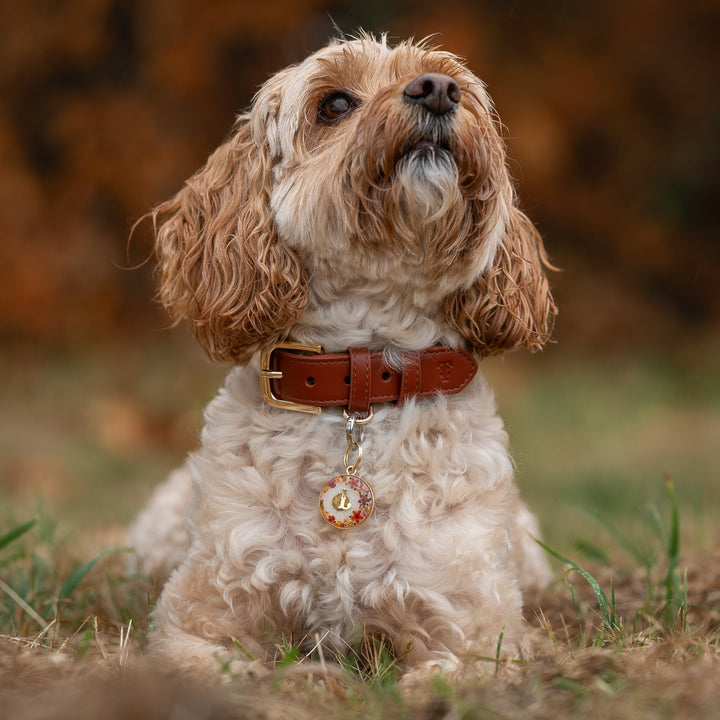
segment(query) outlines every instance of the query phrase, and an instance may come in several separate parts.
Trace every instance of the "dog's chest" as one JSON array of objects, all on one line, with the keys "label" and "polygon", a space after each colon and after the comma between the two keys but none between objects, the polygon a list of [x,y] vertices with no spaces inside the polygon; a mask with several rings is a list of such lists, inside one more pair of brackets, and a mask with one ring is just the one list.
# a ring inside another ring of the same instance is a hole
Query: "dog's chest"
[{"label": "dog's chest", "polygon": [[[480,512],[489,494],[512,477],[504,431],[483,383],[467,390],[468,399],[437,399],[379,411],[360,439],[361,453],[349,443],[341,414],[307,417],[297,413],[270,410],[237,394],[249,387],[244,382],[239,388],[230,386],[232,393],[221,393],[209,407],[195,478],[208,511],[233,517],[235,526],[259,527],[268,522],[305,546],[315,543],[324,551],[329,545],[368,541],[374,545],[395,545],[393,538],[416,535],[430,527],[436,531],[459,515]],[[366,515],[361,523],[335,526],[333,522],[354,512]],[[360,478],[354,488],[336,478],[351,474]],[[350,474],[347,462],[357,464]]]}]

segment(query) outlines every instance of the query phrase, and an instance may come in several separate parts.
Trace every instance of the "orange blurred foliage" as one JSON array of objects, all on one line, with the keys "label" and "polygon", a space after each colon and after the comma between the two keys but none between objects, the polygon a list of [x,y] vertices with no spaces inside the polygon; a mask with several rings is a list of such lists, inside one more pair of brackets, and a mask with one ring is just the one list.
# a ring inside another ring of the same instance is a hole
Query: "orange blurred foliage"
[{"label": "orange blurred foliage", "polygon": [[0,30],[0,339],[53,343],[108,336],[165,320],[151,312],[151,270],[122,270],[148,257],[150,240],[140,231],[128,248],[129,227],[148,209],[174,192],[222,139],[233,118],[269,74],[321,46],[333,33],[333,19],[344,31],[386,29],[395,37],[438,33],[438,43],[467,57],[472,68],[487,81],[508,131],[509,148],[523,203],[544,234],[554,261],[566,270],[554,278],[562,310],[557,333],[594,349],[626,344],[665,346],[684,332],[708,331],[720,320],[717,190],[720,184],[720,5],[712,1],[629,3],[619,0],[562,1],[534,0],[394,4],[279,0],[254,3],[225,0],[66,0],[3,0]]}]

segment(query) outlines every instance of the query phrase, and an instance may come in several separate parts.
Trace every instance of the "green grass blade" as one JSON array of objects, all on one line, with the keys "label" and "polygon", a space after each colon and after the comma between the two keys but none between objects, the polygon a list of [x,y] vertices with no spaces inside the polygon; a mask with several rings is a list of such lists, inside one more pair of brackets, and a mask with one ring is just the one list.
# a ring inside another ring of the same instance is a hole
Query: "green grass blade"
[{"label": "green grass blade", "polygon": [[0,550],[7,546],[30,530],[37,522],[37,518],[34,518],[16,527],[0,538]]},{"label": "green grass blade", "polygon": [[501,659],[501,654],[504,637],[505,627],[504,624],[499,636],[496,648],[495,661],[495,675],[497,676],[500,667]]},{"label": "green grass blade", "polygon": [[275,667],[279,669],[290,667],[295,664],[300,656],[300,649],[299,645],[290,645],[283,648],[282,655],[280,659],[275,663]]},{"label": "green grass blade", "polygon": [[590,585],[597,599],[604,625],[607,631],[612,631],[620,629],[614,615],[610,612],[608,599],[606,594],[594,577],[576,563],[563,556],[540,541],[536,540],[541,547],[552,556],[564,564],[568,565],[582,576]]},{"label": "green grass blade", "polygon": [[103,552],[75,569],[62,584],[58,595],[58,599],[66,599],[74,592],[77,587],[99,561],[108,556],[117,552],[126,552],[126,549],[112,549]]},{"label": "green grass blade", "polygon": [[598,513],[583,507],[582,512],[593,520],[607,532],[619,546],[631,555],[635,561],[646,567],[654,562],[654,557],[652,551],[644,551],[630,540],[613,525]]},{"label": "green grass blade", "polygon": [[599,562],[608,567],[612,564],[607,553],[600,547],[592,543],[582,540],[577,540],[575,543],[575,548],[584,555],[586,559]]},{"label": "green grass blade", "polygon": [[668,558],[668,566],[665,580],[666,624],[669,626],[674,616],[685,604],[685,599],[678,569],[679,564],[680,532],[679,512],[676,494],[673,483],[667,478],[667,488],[671,509],[670,527],[667,542],[666,550]]},{"label": "green grass blade", "polygon": [[667,483],[667,487],[671,508],[671,521],[670,534],[668,540],[668,557],[672,565],[677,566],[679,558],[680,535],[679,522],[679,511],[676,494],[673,483],[668,478]]},{"label": "green grass blade", "polygon": [[647,509],[648,519],[663,547],[667,550],[671,542],[661,514],[656,507],[651,505]]},{"label": "green grass blade", "polygon": [[9,597],[27,614],[35,620],[43,629],[47,627],[47,621],[42,618],[18,593],[1,579],[0,580],[0,590],[4,592]]},{"label": "green grass blade", "polygon": [[248,648],[239,640],[233,637],[232,641],[236,648],[251,662],[255,661],[255,658]]}]

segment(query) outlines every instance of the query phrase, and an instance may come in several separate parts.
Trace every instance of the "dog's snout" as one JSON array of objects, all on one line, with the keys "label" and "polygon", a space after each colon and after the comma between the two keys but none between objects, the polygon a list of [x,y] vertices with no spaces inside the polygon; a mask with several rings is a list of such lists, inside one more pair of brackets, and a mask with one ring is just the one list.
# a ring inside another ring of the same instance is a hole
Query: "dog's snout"
[{"label": "dog's snout", "polygon": [[459,85],[450,76],[436,73],[424,73],[413,80],[404,88],[404,99],[408,102],[420,104],[433,113],[438,115],[454,111],[461,99],[461,91]]}]

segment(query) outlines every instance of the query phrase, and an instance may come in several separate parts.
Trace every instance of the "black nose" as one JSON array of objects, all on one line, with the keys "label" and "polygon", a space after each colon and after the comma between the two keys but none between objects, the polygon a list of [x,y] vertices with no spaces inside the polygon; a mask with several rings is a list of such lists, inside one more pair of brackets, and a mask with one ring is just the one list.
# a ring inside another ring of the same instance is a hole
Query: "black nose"
[{"label": "black nose", "polygon": [[457,83],[448,75],[433,73],[427,73],[417,77],[408,84],[404,90],[404,101],[422,105],[434,114],[439,115],[454,111],[461,98],[461,90]]}]

